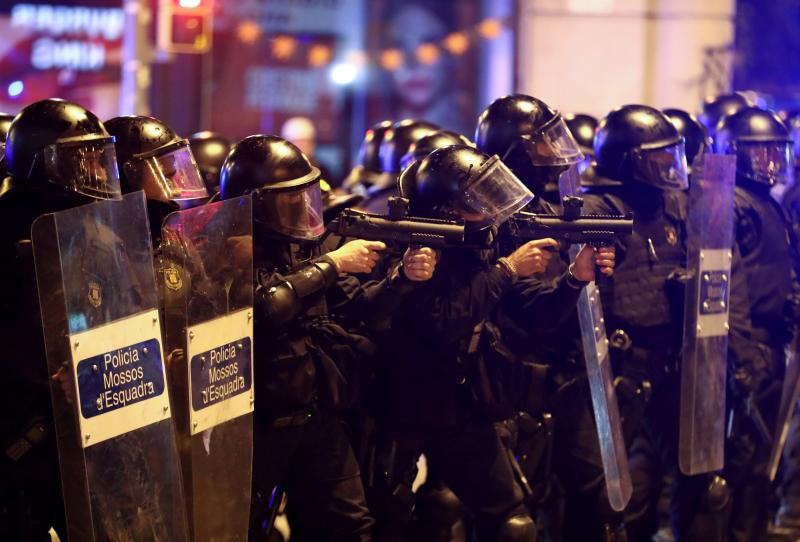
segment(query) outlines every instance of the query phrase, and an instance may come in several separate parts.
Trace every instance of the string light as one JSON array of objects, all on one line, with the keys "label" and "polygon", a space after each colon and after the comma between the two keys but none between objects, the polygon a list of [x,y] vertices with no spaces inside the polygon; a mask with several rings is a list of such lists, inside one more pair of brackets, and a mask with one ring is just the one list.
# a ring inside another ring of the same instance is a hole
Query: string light
[{"label": "string light", "polygon": [[248,44],[252,44],[257,41],[261,34],[261,28],[255,21],[247,20],[242,22],[238,25],[236,33],[239,40]]},{"label": "string light", "polygon": [[297,42],[293,37],[285,35],[275,36],[272,45],[272,55],[279,60],[283,60],[284,61],[290,58],[294,53],[297,46]]},{"label": "string light", "polygon": [[445,37],[443,41],[443,47],[453,55],[460,55],[466,52],[469,47],[469,39],[465,32],[454,32]]},{"label": "string light", "polygon": [[309,64],[313,67],[320,67],[326,65],[330,62],[332,54],[330,47],[322,44],[314,44],[309,48],[308,56]]},{"label": "string light", "polygon": [[393,71],[399,68],[403,62],[403,53],[398,49],[387,49],[381,52],[379,60],[381,66],[388,71]]},{"label": "string light", "polygon": [[493,18],[489,18],[484,20],[479,23],[477,27],[479,34],[485,38],[491,39],[497,38],[500,34],[502,30],[502,23],[498,20]]},{"label": "string light", "polygon": [[421,63],[429,65],[434,64],[438,59],[440,54],[439,49],[434,43],[424,43],[416,48],[416,57]]}]

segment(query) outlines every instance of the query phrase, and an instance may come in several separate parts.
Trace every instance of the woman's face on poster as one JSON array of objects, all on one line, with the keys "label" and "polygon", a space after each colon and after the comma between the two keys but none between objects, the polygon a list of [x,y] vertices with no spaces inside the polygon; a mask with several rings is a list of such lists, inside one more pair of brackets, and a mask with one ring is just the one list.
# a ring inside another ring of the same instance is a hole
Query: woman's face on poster
[{"label": "woman's face on poster", "polygon": [[445,88],[449,76],[445,52],[440,50],[437,58],[431,62],[421,62],[417,55],[418,46],[428,43],[438,44],[446,36],[446,26],[434,13],[418,5],[410,4],[399,9],[389,23],[388,34],[389,46],[401,50],[404,55],[404,62],[392,73],[395,89],[404,103],[416,108],[421,108],[434,102]]}]

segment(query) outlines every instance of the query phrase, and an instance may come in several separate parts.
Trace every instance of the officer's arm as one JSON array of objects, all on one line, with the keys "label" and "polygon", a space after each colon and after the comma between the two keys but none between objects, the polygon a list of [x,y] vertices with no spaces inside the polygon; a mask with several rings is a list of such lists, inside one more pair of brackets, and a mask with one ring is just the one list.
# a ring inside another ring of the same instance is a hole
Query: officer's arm
[{"label": "officer's arm", "polygon": [[740,389],[756,382],[758,378],[759,367],[761,363],[761,354],[751,337],[752,324],[750,317],[751,302],[747,279],[747,271],[744,267],[740,253],[738,242],[734,241],[731,271],[731,280],[729,298],[729,324],[728,367],[729,377],[732,383]]},{"label": "officer's arm", "polygon": [[513,286],[511,292],[503,299],[503,305],[511,317],[520,325],[528,329],[535,329],[546,332],[558,329],[576,311],[576,305],[582,289],[586,283],[575,278],[567,271],[554,281],[543,281],[535,277],[521,279]]},{"label": "officer's arm", "polygon": [[299,316],[307,309],[304,300],[327,289],[335,283],[339,275],[335,265],[329,257],[322,256],[300,270],[287,276],[268,281],[264,284],[257,284],[254,294],[255,309],[262,322],[269,325],[280,325],[290,321]]}]

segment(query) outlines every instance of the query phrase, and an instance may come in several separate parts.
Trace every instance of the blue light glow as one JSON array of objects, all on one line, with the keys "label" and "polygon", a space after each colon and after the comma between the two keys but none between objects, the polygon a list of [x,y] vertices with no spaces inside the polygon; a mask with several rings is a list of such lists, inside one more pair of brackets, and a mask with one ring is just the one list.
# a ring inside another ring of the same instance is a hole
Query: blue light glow
[{"label": "blue light glow", "polygon": [[16,80],[9,84],[7,90],[9,96],[13,98],[19,96],[24,90],[24,85],[22,81]]}]

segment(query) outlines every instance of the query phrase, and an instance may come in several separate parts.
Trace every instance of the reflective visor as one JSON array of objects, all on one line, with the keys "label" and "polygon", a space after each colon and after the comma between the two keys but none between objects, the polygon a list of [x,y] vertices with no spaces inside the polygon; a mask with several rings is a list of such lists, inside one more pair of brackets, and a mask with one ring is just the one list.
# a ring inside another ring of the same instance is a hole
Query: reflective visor
[{"label": "reflective visor", "polygon": [[205,184],[200,174],[189,147],[188,141],[184,140],[161,153],[152,156],[133,158],[124,164],[125,173],[128,179],[136,179],[136,184],[140,185],[148,198],[159,201],[182,201],[209,198]]},{"label": "reflective visor", "polygon": [[682,140],[675,144],[658,148],[642,148],[635,150],[632,154],[632,163],[633,177],[640,182],[664,189],[673,189],[684,190],[688,188],[688,172],[684,145]]},{"label": "reflective visor", "polygon": [[278,233],[300,240],[314,240],[324,233],[322,194],[319,181],[288,189],[261,189],[254,192],[254,214],[264,226]]},{"label": "reflective visor", "polygon": [[764,142],[741,142],[736,143],[737,169],[738,173],[757,182],[771,185],[784,184],[790,184],[792,176],[792,146],[787,142],[780,141]]},{"label": "reflective visor", "polygon": [[121,198],[121,192],[115,152],[114,140],[111,136],[85,140],[61,141],[45,147],[37,159],[41,156],[47,177],[51,182],[91,197],[100,199]]},{"label": "reflective visor", "polygon": [[571,165],[579,162],[584,158],[580,148],[560,114],[555,120],[544,126],[540,132],[524,136],[508,149],[506,156],[511,153],[515,146],[520,145],[524,148],[533,166]]},{"label": "reflective visor", "polygon": [[523,208],[533,199],[533,194],[496,155],[488,160],[474,178],[469,181],[464,187],[460,199],[453,210],[461,215],[467,222],[478,223],[483,227],[504,222],[512,215]]}]

